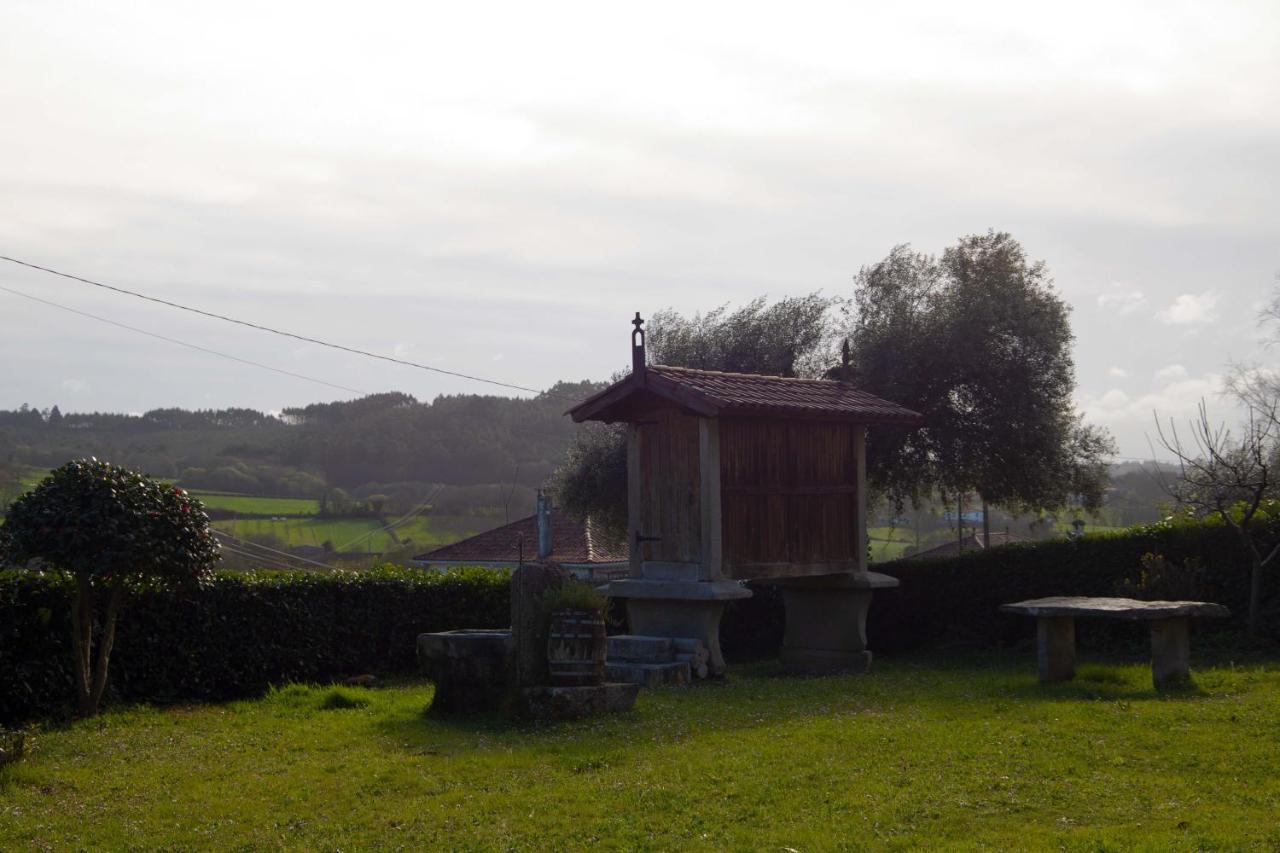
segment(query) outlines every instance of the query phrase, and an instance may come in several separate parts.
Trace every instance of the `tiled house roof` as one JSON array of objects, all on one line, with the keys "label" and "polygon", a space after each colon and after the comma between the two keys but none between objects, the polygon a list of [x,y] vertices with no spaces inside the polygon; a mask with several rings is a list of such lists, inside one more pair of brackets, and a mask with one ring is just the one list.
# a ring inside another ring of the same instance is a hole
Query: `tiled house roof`
[{"label": "tiled house roof", "polygon": [[592,420],[627,420],[629,403],[639,394],[661,397],[704,416],[725,415],[834,418],[869,423],[916,425],[923,419],[918,413],[860,390],[847,382],[710,371],[651,364],[583,402],[569,412],[575,421]]},{"label": "tiled house roof", "polygon": [[554,513],[551,518],[552,550],[549,556],[540,560],[537,556],[538,540],[536,514],[414,557],[414,563],[517,563],[521,556],[521,537],[523,537],[523,558],[525,562],[544,562],[562,564],[597,564],[627,562],[628,554],[624,551],[616,551],[603,543],[595,534],[590,523],[578,522]]}]

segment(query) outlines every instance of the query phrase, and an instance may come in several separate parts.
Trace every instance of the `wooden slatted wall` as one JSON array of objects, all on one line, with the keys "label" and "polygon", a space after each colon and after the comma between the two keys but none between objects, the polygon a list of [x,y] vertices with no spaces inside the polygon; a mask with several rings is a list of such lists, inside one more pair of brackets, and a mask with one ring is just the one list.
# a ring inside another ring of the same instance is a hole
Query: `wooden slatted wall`
[{"label": "wooden slatted wall", "polygon": [[722,419],[720,423],[724,559],[726,575],[737,578],[781,577],[825,572],[823,567],[856,560],[857,476],[854,425],[840,422],[792,422],[757,419]]},{"label": "wooden slatted wall", "polygon": [[648,414],[640,427],[640,463],[642,478],[640,523],[643,535],[660,537],[659,541],[645,543],[640,551],[644,561],[695,563],[701,562],[701,526],[698,417],[667,408]]}]

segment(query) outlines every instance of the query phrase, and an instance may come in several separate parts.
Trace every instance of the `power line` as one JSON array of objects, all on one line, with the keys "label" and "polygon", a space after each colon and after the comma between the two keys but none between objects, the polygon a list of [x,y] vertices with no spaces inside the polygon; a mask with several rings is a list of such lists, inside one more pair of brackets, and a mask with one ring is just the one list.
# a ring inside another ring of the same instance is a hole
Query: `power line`
[{"label": "power line", "polygon": [[0,285],[0,290],[26,299],[114,326],[184,347],[295,378],[301,379],[333,388],[364,396],[367,392],[257,362],[169,337],[67,306]]},{"label": "power line", "polygon": [[224,543],[220,545],[221,549],[240,556],[257,561],[260,566],[264,566],[272,568],[288,570],[297,570],[298,566],[262,555],[239,549]]},{"label": "power line", "polygon": [[240,549],[220,541],[219,544],[220,549],[232,553],[259,561],[259,564],[276,568],[281,568],[293,570],[298,568],[296,565],[287,563],[280,559]]},{"label": "power line", "polygon": [[327,569],[333,568],[328,564],[309,559],[263,545],[244,540],[222,530],[214,530],[215,534],[223,536],[228,538],[247,547],[256,548],[294,560],[318,566]]},{"label": "power line", "polygon": [[11,263],[96,287],[195,314],[333,349],[414,368],[535,394],[545,394],[541,390],[436,367],[408,360],[371,352],[268,326],[189,306],[64,272],[0,254],[0,259]]},{"label": "power line", "polygon": [[432,501],[443,489],[444,485],[438,485],[425,499],[416,505],[406,514],[399,519],[391,522],[379,528],[364,533],[335,550],[340,552],[359,542],[385,530],[391,530],[398,527],[427,509]]}]

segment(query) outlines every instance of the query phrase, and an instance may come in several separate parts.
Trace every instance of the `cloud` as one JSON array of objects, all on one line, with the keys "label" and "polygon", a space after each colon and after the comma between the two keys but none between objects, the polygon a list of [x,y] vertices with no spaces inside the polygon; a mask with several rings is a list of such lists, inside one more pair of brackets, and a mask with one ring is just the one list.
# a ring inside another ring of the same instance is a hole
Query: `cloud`
[{"label": "cloud", "polygon": [[1117,387],[1109,390],[1099,398],[1098,403],[1102,408],[1110,410],[1118,409],[1124,407],[1130,400],[1130,396]]},{"label": "cloud", "polygon": [[1114,378],[1124,378],[1129,376],[1129,372],[1123,368],[1117,366],[1113,366],[1108,369],[1108,375]]},{"label": "cloud", "polygon": [[1174,325],[1201,325],[1215,322],[1217,318],[1215,309],[1219,299],[1219,295],[1212,291],[1207,291],[1201,294],[1181,294],[1169,306],[1158,313],[1158,318],[1164,323]]},{"label": "cloud", "polygon": [[1097,297],[1097,303],[1100,309],[1111,311],[1123,316],[1134,312],[1145,306],[1147,301],[1143,293],[1139,290],[1121,290],[1103,294]]},{"label": "cloud", "polygon": [[61,387],[65,390],[72,393],[78,393],[87,389],[88,385],[85,381],[77,378],[67,378],[61,381]]},{"label": "cloud", "polygon": [[1188,376],[1188,371],[1182,364],[1171,364],[1155,372],[1155,380],[1167,383],[1184,379]]},{"label": "cloud", "polygon": [[[1182,376],[1157,383],[1157,387],[1148,393],[1132,396],[1115,387],[1100,395],[1082,395],[1079,399],[1079,406],[1087,421],[1108,428],[1115,435],[1124,451],[1132,454],[1156,439],[1156,422],[1166,425],[1171,421],[1181,427],[1195,414],[1202,399],[1208,404],[1213,418],[1232,423],[1239,415],[1235,405],[1222,399],[1223,376],[1211,373],[1198,377],[1186,375],[1184,370]],[[1175,374],[1167,368],[1160,373]]]}]

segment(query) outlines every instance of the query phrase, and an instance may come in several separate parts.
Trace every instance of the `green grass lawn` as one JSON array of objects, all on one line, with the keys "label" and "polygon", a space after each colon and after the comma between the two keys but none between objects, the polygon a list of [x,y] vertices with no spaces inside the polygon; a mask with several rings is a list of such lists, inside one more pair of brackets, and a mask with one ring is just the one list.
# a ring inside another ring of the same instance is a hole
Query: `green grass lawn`
[{"label": "green grass lawn", "polygon": [[361,707],[331,709],[333,688],[289,686],[262,699],[222,705],[127,709],[34,736],[34,754],[0,773],[0,848],[149,848],[670,849],[813,850],[863,848],[1273,849],[1280,844],[1280,667],[1255,663],[1201,668],[1196,692],[1157,697],[1146,665],[1085,666],[1073,684],[1044,687],[1035,683],[1033,654],[969,657],[936,656],[878,661],[871,676],[782,679],[773,663],[735,669],[727,683],[643,692],[634,713],[528,729],[487,717],[450,721],[422,715],[432,693],[429,684],[342,690]]}]

